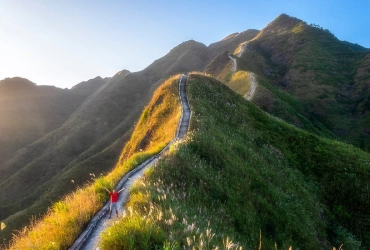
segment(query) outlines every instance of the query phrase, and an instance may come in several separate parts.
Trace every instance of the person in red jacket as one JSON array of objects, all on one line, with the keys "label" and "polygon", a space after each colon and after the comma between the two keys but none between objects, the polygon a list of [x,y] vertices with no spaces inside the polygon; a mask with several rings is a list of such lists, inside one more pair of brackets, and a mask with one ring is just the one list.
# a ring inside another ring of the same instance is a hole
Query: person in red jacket
[{"label": "person in red jacket", "polygon": [[114,209],[115,209],[117,217],[118,217],[118,207],[117,203],[119,194],[124,188],[123,188],[120,190],[116,192],[113,188],[113,191],[112,192],[110,191],[105,187],[104,187],[109,194],[110,196],[110,202],[111,200],[110,207],[110,214],[109,218],[111,218],[113,208]]}]

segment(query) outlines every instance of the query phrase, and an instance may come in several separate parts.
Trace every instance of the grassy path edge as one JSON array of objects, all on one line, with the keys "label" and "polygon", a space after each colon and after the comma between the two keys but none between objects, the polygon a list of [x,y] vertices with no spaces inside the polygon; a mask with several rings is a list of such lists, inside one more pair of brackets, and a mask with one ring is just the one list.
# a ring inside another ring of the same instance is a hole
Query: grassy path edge
[{"label": "grassy path edge", "polygon": [[[142,163],[137,167],[129,172],[120,180],[116,186],[116,190],[121,189],[124,184],[129,178],[142,169],[158,160],[163,153],[176,141],[182,138],[187,132],[191,115],[190,105],[189,104],[185,88],[187,76],[183,74],[179,81],[179,95],[182,109],[181,114],[180,121],[178,125],[177,131],[174,139],[165,146],[158,154],[151,157]],[[77,250],[81,249],[91,234],[95,229],[97,224],[101,219],[108,211],[110,202],[108,200],[101,210],[97,212],[90,222],[86,229],[83,231],[79,237],[69,249],[70,250]]]}]

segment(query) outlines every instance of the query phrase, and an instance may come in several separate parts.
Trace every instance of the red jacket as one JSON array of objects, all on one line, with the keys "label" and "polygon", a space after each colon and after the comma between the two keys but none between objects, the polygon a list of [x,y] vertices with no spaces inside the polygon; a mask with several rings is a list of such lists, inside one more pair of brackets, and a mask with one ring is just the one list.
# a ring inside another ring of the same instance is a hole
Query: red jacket
[{"label": "red jacket", "polygon": [[111,201],[112,202],[117,202],[118,201],[118,197],[119,193],[115,192],[116,193],[111,192],[109,193]]}]

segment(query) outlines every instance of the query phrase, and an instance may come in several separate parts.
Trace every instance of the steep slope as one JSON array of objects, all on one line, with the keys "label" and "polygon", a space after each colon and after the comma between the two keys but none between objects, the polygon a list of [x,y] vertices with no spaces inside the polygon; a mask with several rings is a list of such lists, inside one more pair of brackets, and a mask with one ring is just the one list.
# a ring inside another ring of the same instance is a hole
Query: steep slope
[{"label": "steep slope", "polygon": [[207,66],[204,71],[205,72],[214,76],[217,78],[224,78],[228,73],[232,74],[231,73],[233,67],[233,63],[231,59],[230,61],[229,54],[226,50],[225,52],[218,54]]},{"label": "steep slope", "polygon": [[91,95],[92,94],[98,89],[101,87],[111,79],[108,78],[104,79],[99,76],[97,78],[91,79],[87,81],[82,82],[76,85],[71,88],[71,92],[77,95],[86,96],[86,97]]},{"label": "steep slope", "polygon": [[[144,181],[138,184],[132,191],[128,207],[127,215],[106,232],[100,249],[109,249],[109,242],[114,242],[116,248],[129,248],[130,244],[136,240],[145,239],[148,246],[158,245],[174,249],[210,247],[226,248],[241,246],[245,249],[258,249],[261,229],[263,248],[294,249],[332,249],[341,245],[346,249],[368,249],[370,244],[369,234],[370,188],[368,182],[370,171],[370,154],[346,144],[322,138],[299,129],[271,116],[236,94],[221,83],[211,78],[192,74],[188,81],[188,95],[193,114],[190,126],[190,135],[178,145],[170,150],[170,154],[148,173]],[[124,234],[129,227],[129,233]]]},{"label": "steep slope", "polygon": [[220,79],[225,77],[230,71],[229,68],[233,67],[228,54],[232,53],[239,48],[241,44],[245,43],[254,38],[260,32],[257,30],[247,30],[243,32],[231,34],[220,41],[209,45],[208,48],[208,63],[204,71],[209,74],[211,74]]},{"label": "steep slope", "polygon": [[[38,86],[26,79],[17,77],[13,78],[8,78],[0,81],[0,114],[2,118],[0,121],[0,180],[6,178],[7,176],[3,169],[3,165],[6,160],[12,157],[15,152],[42,137],[49,132],[61,126],[78,106],[83,102],[90,93],[95,91],[100,85],[104,83],[103,79],[97,80],[95,85],[91,84],[91,81],[86,82],[83,86],[77,85],[81,92],[76,92],[51,86]],[[84,91],[89,87],[89,91]]]},{"label": "steep slope", "polygon": [[[4,179],[0,184],[0,220],[6,219],[7,227],[5,234],[9,237],[11,229],[20,229],[32,215],[43,214],[50,203],[90,180],[91,174],[98,175],[103,174],[112,169],[125,142],[129,139],[133,125],[139,118],[143,108],[149,101],[153,92],[168,76],[181,72],[204,70],[222,80],[227,84],[240,87],[241,94],[250,88],[249,76],[253,71],[259,84],[252,102],[272,114],[298,127],[328,138],[338,138],[360,146],[366,150],[369,146],[369,113],[370,101],[368,93],[370,66],[370,58],[368,49],[345,42],[338,41],[330,32],[313,25],[308,25],[300,20],[286,15],[281,15],[260,32],[253,30],[231,35],[220,41],[209,46],[193,41],[184,42],[140,72],[132,73],[125,71],[120,72],[110,79],[97,78],[90,80],[91,85],[84,82],[67,92],[70,98],[52,98],[60,101],[60,105],[39,105],[42,109],[54,106],[63,107],[63,114],[58,114],[53,111],[44,112],[44,117],[59,117],[51,119],[55,123],[47,124],[34,122],[23,116],[15,118],[17,131],[25,141],[12,149],[0,144],[0,158],[5,159],[0,169],[0,178]],[[244,51],[237,60],[239,72],[230,72],[232,64],[227,52],[232,52],[236,55],[240,53],[242,47]],[[28,129],[28,135],[34,135],[34,131],[39,131],[36,136],[29,138],[21,133]],[[33,87],[32,83],[27,85],[31,94]],[[44,90],[51,91],[53,87],[47,86]],[[27,102],[24,107],[34,107]],[[11,107],[6,112],[13,115]],[[22,119],[28,122],[21,124]],[[79,99],[79,94],[85,98]]]},{"label": "steep slope", "polygon": [[[312,131],[316,129],[318,133],[331,137],[336,137],[369,150],[370,144],[367,122],[369,118],[369,110],[363,106],[368,87],[370,83],[370,70],[368,60],[370,52],[364,48],[340,41],[329,31],[315,25],[309,25],[300,20],[283,14],[278,17],[265,28],[251,41],[246,45],[246,49],[239,61],[240,69],[254,72],[258,75],[263,87],[254,102],[265,110],[295,125]],[[293,111],[284,112],[283,109],[289,109]],[[360,73],[361,77],[356,76]]]},{"label": "steep slope", "polygon": [[[331,32],[313,24],[309,25],[299,19],[282,14],[257,34],[253,39],[245,41],[234,47],[233,55],[237,60],[238,72],[232,73],[232,61],[228,60],[226,52],[215,57],[205,68],[205,72],[214,76],[222,81],[241,95],[245,95],[251,88],[250,73],[254,73],[258,83],[258,87],[252,101],[264,110],[298,127],[328,138],[336,138],[358,146],[369,151],[370,140],[368,123],[369,119],[368,97],[368,89],[370,78],[369,58],[370,50],[348,42],[339,41]],[[228,39],[235,37],[233,33]]]},{"label": "steep slope", "polygon": [[[145,76],[156,79],[162,79],[164,75],[170,75],[175,73],[186,72],[195,70],[199,70],[203,69],[205,65],[208,58],[207,55],[207,46],[201,43],[197,42],[193,40],[188,41],[184,42],[172,49],[166,56],[159,59],[145,69],[143,72],[145,72]],[[168,62],[172,62],[169,64]]]},{"label": "steep slope", "polygon": [[52,201],[56,200],[65,194],[75,189],[90,179],[89,173],[99,175],[113,168],[121,149],[130,136],[134,122],[138,120],[143,109],[150,99],[155,89],[168,77],[180,71],[188,72],[204,67],[207,59],[206,46],[193,41],[181,44],[140,72],[126,74],[121,80],[105,84],[87,98],[62,126],[46,135],[39,140],[18,151],[16,157],[7,162],[9,170],[11,165],[11,175],[5,181],[0,184],[0,197],[3,202],[0,207],[0,219],[6,221],[9,226],[7,231],[28,224],[28,219],[33,215],[43,214]]},{"label": "steep slope", "polygon": [[104,186],[113,189],[123,176],[150,157],[160,152],[175,136],[181,114],[181,107],[178,92],[179,74],[166,80],[154,93],[151,100],[142,113],[131,137],[125,147],[120,149],[119,158],[115,163],[115,167],[107,176],[99,176],[91,175],[92,181],[54,204],[48,211],[46,216],[26,229],[18,233],[11,243],[9,249],[26,249],[30,248],[41,249],[66,249],[71,246],[97,211],[104,205],[108,198]]},{"label": "steep slope", "polygon": [[217,55],[226,51],[230,53],[234,52],[235,50],[240,44],[253,39],[257,35],[258,35],[259,31],[254,29],[251,29],[238,33],[231,34],[220,41],[213,43],[208,46],[208,56],[210,60],[213,60]]}]

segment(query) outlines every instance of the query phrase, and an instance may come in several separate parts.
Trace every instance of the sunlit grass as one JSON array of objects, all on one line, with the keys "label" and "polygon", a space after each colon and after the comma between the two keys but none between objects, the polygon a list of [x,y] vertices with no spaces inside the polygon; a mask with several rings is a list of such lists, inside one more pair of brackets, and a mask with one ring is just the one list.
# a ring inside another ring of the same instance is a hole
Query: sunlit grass
[{"label": "sunlit grass", "polygon": [[[188,95],[193,114],[188,135],[184,140],[173,145],[162,160],[145,174],[145,178],[132,188],[126,215],[104,233],[101,243],[101,249],[132,249],[140,244],[142,249],[260,249],[319,249],[328,239],[333,245],[349,249],[360,249],[359,234],[366,243],[366,216],[370,208],[369,201],[360,197],[368,197],[370,188],[367,177],[369,173],[370,155],[349,145],[324,139],[298,129],[268,115],[219,82],[203,75],[191,75],[188,81]],[[142,129],[147,124],[157,124],[150,121],[152,110],[150,104],[138,123],[136,130],[140,136],[133,136],[134,143],[124,150],[115,171],[106,177],[98,178],[90,192],[98,194],[96,201],[100,201],[99,194],[105,197],[102,186],[112,187],[121,174],[148,157],[151,150],[155,151],[156,146],[142,142],[151,128]],[[38,249],[62,248],[57,239],[42,235],[48,239]],[[55,203],[52,213],[62,213],[70,210],[64,203]],[[347,216],[354,213],[357,208],[365,218]],[[176,126],[167,134],[174,134]],[[26,238],[32,235],[28,230]],[[65,226],[59,223],[58,228]],[[164,125],[165,121],[157,126]]]},{"label": "sunlit grass", "polygon": [[[213,213],[207,213],[207,208],[195,207],[193,211],[186,207],[177,206],[182,199],[186,199],[186,192],[180,195],[176,194],[175,189],[168,188],[166,191],[162,189],[164,182],[162,179],[153,180],[152,173],[148,172],[145,180],[138,181],[133,188],[130,198],[126,214],[119,221],[103,232],[100,244],[100,249],[184,249],[216,249],[221,247],[221,249],[242,249],[238,243],[233,243],[230,237],[226,237],[222,240],[216,237],[212,230],[210,221],[218,218]],[[204,220],[204,221],[198,224],[199,220]]]},{"label": "sunlit grass", "polygon": [[[358,249],[361,243],[355,235],[355,231],[343,228],[350,227],[353,222],[346,221],[346,213],[352,209],[350,203],[354,201],[359,202],[369,191],[366,176],[369,172],[369,155],[349,145],[333,141],[323,139],[298,129],[268,115],[229,90],[226,86],[208,77],[191,75],[188,81],[188,94],[193,113],[189,133],[185,140],[172,146],[164,158],[154,167],[147,172],[143,180],[136,183],[131,192],[127,217],[135,219],[122,219],[117,223],[123,228],[131,228],[138,217],[146,220],[155,228],[162,228],[166,238],[162,243],[155,243],[157,248],[172,249],[318,249],[329,240],[333,246],[345,245],[349,249]],[[110,238],[108,229],[101,243],[101,249],[111,249],[103,246],[115,246],[119,249],[124,249],[131,243],[125,241],[115,244],[125,235]],[[147,238],[151,235],[145,229],[134,232],[141,237]],[[352,176],[356,176],[358,183],[354,185],[343,185],[349,180],[353,181]],[[370,208],[367,201],[360,206]],[[353,200],[348,202],[349,193]]]},{"label": "sunlit grass", "polygon": [[125,249],[129,250],[140,249],[153,249],[157,246],[163,245],[161,243],[166,239],[165,234],[162,229],[158,226],[149,218],[143,216],[139,216],[130,214],[122,218],[120,223],[115,223],[106,231],[101,235],[102,239],[101,249]]},{"label": "sunlit grass", "polygon": [[246,97],[247,94],[251,91],[252,87],[252,83],[250,79],[250,72],[242,71],[238,71],[233,74],[232,73],[231,79],[225,84],[228,86],[237,93],[241,95],[242,96]]},{"label": "sunlit grass", "polygon": [[[173,97],[178,95],[177,93],[178,89],[176,84],[162,84],[154,94],[152,100],[144,110],[141,116],[133,134],[132,137],[125,147],[120,158],[129,156],[135,152],[142,151],[153,153],[158,153],[168,142],[174,138],[181,113],[181,108],[179,105],[179,100]],[[167,80],[168,83],[172,83],[180,80],[178,75]]]},{"label": "sunlit grass", "polygon": [[108,198],[104,187],[112,189],[122,176],[134,168],[139,164],[152,155],[158,152],[169,142],[173,139],[177,129],[177,125],[179,121],[181,109],[178,93],[178,87],[179,75],[172,77],[163,84],[154,94],[152,100],[145,109],[136,127],[131,139],[124,148],[119,161],[113,171],[106,176],[97,178],[92,173],[92,180],[90,184],[80,188],[54,204],[43,218],[37,221],[32,221],[30,226],[19,232],[13,238],[8,249],[65,249],[72,245],[86,225],[97,211],[101,208]]},{"label": "sunlit grass", "polygon": [[98,199],[98,196],[93,194],[96,192],[94,184],[78,190],[72,194],[65,197],[64,200],[55,203],[53,207],[49,209],[46,216],[40,221],[36,222],[32,222],[29,228],[26,228],[13,238],[10,249],[64,249],[73,244],[74,241],[86,221],[89,221],[97,210],[103,203],[103,201]]},{"label": "sunlit grass", "polygon": [[233,53],[235,55],[239,55],[243,48],[244,44],[245,43],[240,43],[242,44],[239,44],[236,48]]}]

